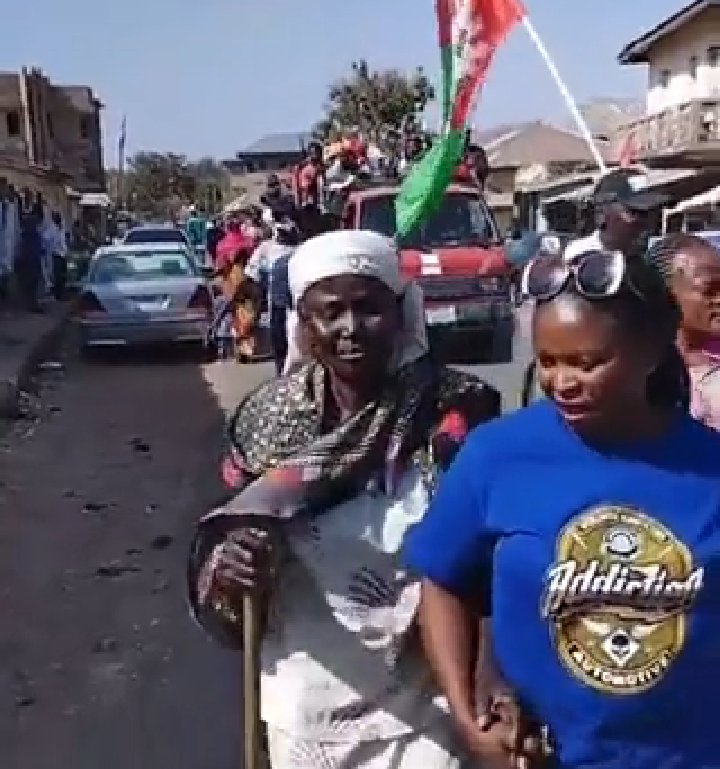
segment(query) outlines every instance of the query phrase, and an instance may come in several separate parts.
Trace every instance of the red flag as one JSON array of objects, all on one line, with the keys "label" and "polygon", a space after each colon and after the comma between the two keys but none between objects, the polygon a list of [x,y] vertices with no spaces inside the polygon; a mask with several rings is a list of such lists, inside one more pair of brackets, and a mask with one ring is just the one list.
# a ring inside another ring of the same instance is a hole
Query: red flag
[{"label": "red flag", "polygon": [[443,55],[444,69],[449,68],[444,74],[444,82],[451,92],[449,100],[452,104],[451,128],[462,128],[466,123],[478,90],[484,80],[496,49],[502,44],[511,30],[525,15],[525,9],[518,0],[437,0],[440,43],[444,50],[451,55]]},{"label": "red flag", "polygon": [[479,91],[487,75],[495,51],[503,42],[515,24],[524,18],[525,11],[519,0],[437,0],[437,9],[442,60],[442,132],[439,139],[406,179],[396,201],[396,215],[397,231],[400,237],[410,232],[439,206],[446,188],[462,157],[465,146],[465,129]]}]

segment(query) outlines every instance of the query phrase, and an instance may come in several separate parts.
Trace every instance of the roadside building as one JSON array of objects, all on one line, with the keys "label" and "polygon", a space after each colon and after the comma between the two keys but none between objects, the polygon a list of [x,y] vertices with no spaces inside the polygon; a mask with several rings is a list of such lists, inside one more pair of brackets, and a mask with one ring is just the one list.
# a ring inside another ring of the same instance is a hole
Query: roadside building
[{"label": "roadside building", "polygon": [[0,72],[0,176],[19,191],[28,189],[41,194],[51,207],[62,212],[67,221],[77,218],[81,196],[85,193],[100,193],[105,190],[100,119],[102,105],[88,86],[65,86],[53,84],[40,70],[23,68],[20,72]]},{"label": "roadside building", "polygon": [[626,66],[647,66],[647,83],[644,115],[626,125],[623,130],[623,141],[637,161],[651,168],[696,168],[696,182],[683,198],[677,200],[663,213],[667,229],[701,229],[720,225],[717,201],[720,197],[718,174],[720,167],[720,0],[695,0],[625,45],[619,55],[619,63]]},{"label": "roadside building", "polygon": [[[485,148],[491,170],[487,183],[486,196],[502,230],[507,230],[514,221],[524,222],[529,218],[524,208],[524,192],[533,185],[549,183],[553,179],[569,174],[590,173],[596,169],[596,163],[584,139],[575,132],[537,121],[518,124],[500,126],[474,133],[474,141]],[[606,143],[598,141],[604,155],[610,153]]]}]

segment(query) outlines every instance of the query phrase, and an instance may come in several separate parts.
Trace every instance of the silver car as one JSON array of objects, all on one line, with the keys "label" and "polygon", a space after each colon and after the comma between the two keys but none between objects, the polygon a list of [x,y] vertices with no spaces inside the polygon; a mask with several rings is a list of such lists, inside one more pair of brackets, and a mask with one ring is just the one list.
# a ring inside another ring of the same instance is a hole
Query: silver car
[{"label": "silver car", "polygon": [[129,230],[120,242],[125,245],[156,245],[162,243],[170,243],[178,245],[185,245],[190,255],[201,269],[209,268],[210,264],[207,252],[205,247],[193,247],[186,233],[181,229],[168,225],[140,225]]},{"label": "silver car", "polygon": [[184,245],[189,252],[191,249],[191,244],[184,231],[178,228],[168,225],[141,225],[128,230],[122,239],[123,245],[148,245],[171,244],[178,246]]},{"label": "silver car", "polygon": [[213,296],[207,281],[183,246],[168,244],[115,245],[100,249],[93,258],[78,301],[76,318],[82,349],[138,345],[156,343],[205,342],[213,313]]}]

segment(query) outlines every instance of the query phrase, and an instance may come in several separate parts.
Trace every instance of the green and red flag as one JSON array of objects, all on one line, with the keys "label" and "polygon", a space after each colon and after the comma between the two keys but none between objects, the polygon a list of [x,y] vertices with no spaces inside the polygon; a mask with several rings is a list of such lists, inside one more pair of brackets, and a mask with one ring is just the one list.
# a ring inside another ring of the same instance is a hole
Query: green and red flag
[{"label": "green and red flag", "polygon": [[416,164],[402,185],[396,203],[396,227],[399,237],[410,233],[439,208],[443,195],[463,155],[465,143],[465,130],[480,88],[485,79],[495,52],[515,25],[525,16],[525,10],[518,0],[436,0],[442,67],[442,130],[439,138],[421,161]]}]

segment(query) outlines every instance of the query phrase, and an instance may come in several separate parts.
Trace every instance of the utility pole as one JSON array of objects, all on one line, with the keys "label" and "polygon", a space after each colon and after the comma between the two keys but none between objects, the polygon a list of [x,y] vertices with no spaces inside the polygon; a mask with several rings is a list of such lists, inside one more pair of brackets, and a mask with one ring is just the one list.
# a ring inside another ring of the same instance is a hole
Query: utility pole
[{"label": "utility pole", "polygon": [[118,208],[122,209],[124,205],[124,193],[125,157],[126,131],[126,118],[124,115],[118,140],[118,167],[117,190],[117,202]]}]

